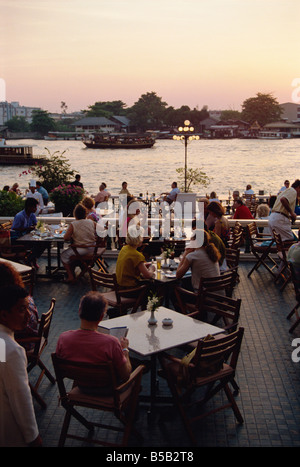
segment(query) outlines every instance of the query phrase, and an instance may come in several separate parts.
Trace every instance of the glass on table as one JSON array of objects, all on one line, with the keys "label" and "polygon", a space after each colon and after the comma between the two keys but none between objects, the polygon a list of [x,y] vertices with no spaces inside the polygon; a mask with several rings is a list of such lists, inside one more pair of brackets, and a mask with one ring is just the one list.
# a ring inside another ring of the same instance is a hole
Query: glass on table
[{"label": "glass on table", "polygon": [[157,256],[156,258],[157,266],[157,270],[160,270],[161,268],[161,264],[162,258],[161,256]]}]

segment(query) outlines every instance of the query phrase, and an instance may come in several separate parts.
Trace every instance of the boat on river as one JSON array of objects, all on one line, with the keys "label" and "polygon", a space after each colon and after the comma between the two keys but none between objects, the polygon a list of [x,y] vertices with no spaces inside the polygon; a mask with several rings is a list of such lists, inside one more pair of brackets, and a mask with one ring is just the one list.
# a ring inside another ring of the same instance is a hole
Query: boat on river
[{"label": "boat on river", "polygon": [[47,158],[44,156],[33,156],[33,147],[29,145],[7,145],[3,138],[0,142],[0,165],[32,165],[41,163]]},{"label": "boat on river", "polygon": [[259,131],[257,138],[259,139],[276,140],[283,139],[283,137],[280,132],[270,131],[261,131],[260,133]]},{"label": "boat on river", "polygon": [[92,149],[140,149],[151,148],[155,143],[155,139],[153,136],[146,134],[106,134],[98,134],[89,136],[89,139],[83,141],[86,147]]}]

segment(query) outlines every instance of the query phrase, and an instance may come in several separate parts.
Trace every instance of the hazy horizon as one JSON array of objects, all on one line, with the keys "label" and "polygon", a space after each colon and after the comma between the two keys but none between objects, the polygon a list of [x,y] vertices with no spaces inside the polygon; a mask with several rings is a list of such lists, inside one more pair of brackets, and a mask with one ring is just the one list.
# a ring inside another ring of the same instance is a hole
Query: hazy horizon
[{"label": "hazy horizon", "polygon": [[0,34],[1,51],[0,58],[0,79],[4,80],[6,86],[5,101],[19,101],[20,105],[40,107],[51,112],[60,112],[61,100],[67,104],[69,112],[84,110],[97,101],[122,100],[129,108],[146,92],[155,92],[170,106],[178,108],[182,105],[201,108],[206,105],[212,110],[223,109],[241,110],[242,101],[259,93],[271,93],[280,103],[291,102],[295,85],[291,83],[299,76],[298,41],[300,3],[293,0],[212,0],[208,3],[201,0],[109,0],[0,0],[2,23]]}]

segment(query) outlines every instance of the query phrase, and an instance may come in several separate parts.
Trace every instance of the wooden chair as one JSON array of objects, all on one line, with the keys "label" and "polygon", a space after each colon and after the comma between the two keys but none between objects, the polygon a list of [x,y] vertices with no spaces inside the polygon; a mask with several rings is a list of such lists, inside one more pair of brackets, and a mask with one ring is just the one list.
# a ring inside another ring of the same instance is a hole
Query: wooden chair
[{"label": "wooden chair", "polygon": [[[59,440],[59,447],[63,447],[67,438],[108,446],[127,446],[130,435],[133,433],[140,437],[134,429],[134,421],[141,384],[141,380],[144,366],[140,365],[132,372],[128,380],[124,384],[119,384],[112,364],[111,362],[96,365],[80,362],[74,362],[61,359],[53,352],[51,355],[60,396],[61,403],[66,412]],[[120,426],[108,425],[108,423],[97,423],[87,420],[84,410],[85,408],[105,412],[110,412],[121,422]],[[99,427],[104,428],[104,437],[107,438],[107,430],[113,430],[124,433],[120,444],[110,442],[105,439],[97,439],[93,437],[93,432],[95,427]],[[88,432],[87,437],[69,433],[69,425],[72,416],[87,428]],[[100,394],[103,387],[111,387],[110,395],[86,394],[79,388],[86,385],[99,389]],[[67,390],[65,381],[69,380],[73,381],[73,385],[71,389]],[[82,408],[81,413],[76,409],[78,407]]]},{"label": "wooden chair", "polygon": [[34,349],[26,352],[28,361],[27,372],[30,373],[34,368],[39,367],[40,371],[39,375],[35,383],[33,384],[30,383],[30,388],[33,396],[41,406],[42,408],[46,408],[47,406],[45,402],[38,392],[38,389],[42,380],[45,374],[49,380],[53,384],[55,383],[55,379],[42,361],[41,358],[42,354],[46,347],[48,343],[48,338],[56,300],[52,297],[48,311],[42,314],[39,324],[38,332],[37,336],[19,339],[18,341],[20,344],[25,343],[35,343]]},{"label": "wooden chair", "polygon": [[122,315],[130,309],[132,310],[131,313],[135,313],[141,305],[142,307],[148,290],[148,285],[143,285],[128,289],[121,289],[117,282],[116,275],[115,273],[111,274],[99,271],[89,267],[89,273],[91,282],[92,290],[98,290],[99,287],[107,291],[102,292],[107,301],[109,306],[118,310],[118,315]]},{"label": "wooden chair", "polygon": [[176,302],[176,309],[184,314],[189,314],[193,312],[200,311],[201,303],[201,299],[204,293],[209,292],[226,295],[228,297],[232,297],[234,287],[236,282],[237,272],[237,268],[233,268],[218,276],[207,278],[201,278],[199,288],[197,293],[186,289],[180,286],[176,286],[174,287]]},{"label": "wooden chair", "polygon": [[[243,327],[221,338],[204,340],[199,341],[197,347],[194,351],[194,355],[190,362],[183,365],[180,359],[170,355],[164,355],[160,356],[160,362],[163,370],[162,374],[166,377],[169,387],[186,429],[193,445],[197,444],[195,433],[192,428],[193,423],[209,415],[226,408],[231,407],[238,422],[243,423],[243,418],[241,414],[229,385],[234,379],[244,331]],[[209,411],[204,411],[204,406],[216,395],[223,390],[229,402],[224,404],[219,400],[220,405],[213,405]],[[197,391],[204,387],[207,389],[204,395],[201,391],[201,398],[196,400]]]},{"label": "wooden chair", "polygon": [[108,272],[107,267],[103,259],[103,255],[106,249],[106,237],[104,238],[97,236],[95,245],[91,245],[94,247],[93,252],[83,255],[79,255],[77,248],[84,248],[92,246],[90,245],[78,245],[76,246],[70,245],[74,252],[74,255],[70,257],[72,267],[76,268],[76,266],[80,266],[81,272],[75,279],[79,279],[88,272],[89,267],[93,267],[96,263],[100,272]]},{"label": "wooden chair", "polygon": [[226,252],[225,256],[227,265],[230,269],[235,268],[237,269],[239,265],[240,253],[240,249],[238,248],[233,248],[235,249],[230,248],[226,248]]},{"label": "wooden chair", "polygon": [[279,271],[275,278],[275,283],[282,279],[283,283],[280,288],[280,291],[283,291],[291,279],[291,273],[288,260],[287,259],[287,252],[291,245],[296,242],[292,240],[283,242],[280,234],[276,232],[273,228],[272,231],[276,246],[277,250],[277,254],[280,260]]},{"label": "wooden chair", "polygon": [[231,232],[231,238],[229,242],[229,247],[232,249],[238,249],[241,245],[243,241],[243,236],[244,230],[242,224],[239,222],[237,220]]},{"label": "wooden chair", "polygon": [[296,319],[293,325],[290,327],[289,331],[291,334],[300,323],[300,317],[298,311],[298,309],[300,305],[300,276],[298,275],[292,262],[289,263],[289,264],[291,275],[291,279],[294,287],[296,302],[296,304],[286,318],[289,319],[294,315],[295,315]]},{"label": "wooden chair", "polygon": [[35,271],[32,267],[31,270],[25,272],[21,272],[20,275],[25,288],[29,291],[28,292],[31,296],[33,295],[33,291],[35,278]]},{"label": "wooden chair", "polygon": [[12,225],[12,220],[4,223],[0,224],[0,257],[9,260],[23,263],[27,262],[29,254],[31,253],[25,245],[21,245],[19,241],[18,244],[12,244],[11,239],[11,233],[10,233]]},{"label": "wooden chair", "polygon": [[[248,278],[256,270],[262,265],[271,273],[274,278],[275,274],[273,270],[277,265],[276,261],[269,255],[277,253],[277,248],[272,237],[259,233],[255,222],[252,222],[247,225],[247,230],[250,244],[250,248],[252,253],[257,260],[252,268],[248,274]],[[270,268],[266,261],[271,262],[273,266]],[[264,244],[264,242],[268,242],[268,244]]]}]

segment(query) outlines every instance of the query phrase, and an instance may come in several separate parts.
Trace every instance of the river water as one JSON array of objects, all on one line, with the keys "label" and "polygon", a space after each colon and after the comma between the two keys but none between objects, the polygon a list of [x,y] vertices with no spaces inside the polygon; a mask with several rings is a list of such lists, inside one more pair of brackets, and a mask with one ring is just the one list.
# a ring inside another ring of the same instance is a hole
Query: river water
[{"label": "river water", "polygon": [[[264,140],[232,139],[228,140],[206,140],[192,141],[188,146],[188,168],[201,168],[212,180],[207,188],[195,187],[193,191],[203,194],[215,191],[219,198],[227,198],[229,193],[236,189],[243,193],[247,184],[251,184],[255,192],[262,190],[266,193],[276,194],[282,186],[285,179],[289,179],[292,183],[296,178],[300,178],[300,171],[298,167],[300,152],[300,139]],[[166,140],[157,140],[152,149],[131,150],[87,149],[81,141],[17,140],[19,141],[7,141],[7,144],[29,144],[34,146],[34,155],[47,154],[46,147],[52,155],[55,151],[65,152],[64,156],[68,159],[72,169],[78,171],[81,175],[81,180],[88,193],[97,194],[99,185],[103,180],[107,185],[107,189],[113,194],[119,194],[122,181],[127,181],[129,191],[135,195],[148,192],[158,194],[164,191],[169,191],[172,181],[179,179],[175,168],[184,167],[184,146],[180,141]],[[21,173],[27,170],[29,166],[0,166],[0,190],[5,185],[11,185],[17,181],[21,189],[27,188],[32,175]]]}]

